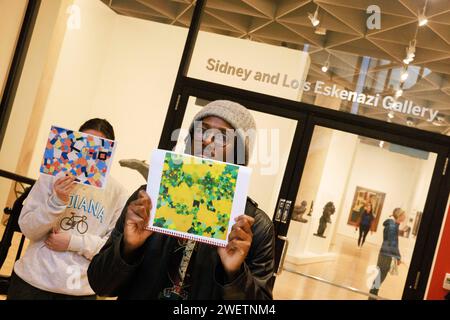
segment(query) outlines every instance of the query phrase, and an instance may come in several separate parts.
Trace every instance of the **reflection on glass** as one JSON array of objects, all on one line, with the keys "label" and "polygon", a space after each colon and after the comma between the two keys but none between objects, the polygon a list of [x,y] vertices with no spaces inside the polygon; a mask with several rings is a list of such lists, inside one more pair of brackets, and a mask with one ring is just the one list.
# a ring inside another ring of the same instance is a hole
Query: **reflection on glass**
[{"label": "reflection on glass", "polygon": [[[281,274],[281,279],[295,275],[299,277],[296,283],[305,282],[304,277],[318,277],[323,281],[319,288],[325,283],[332,287],[337,286],[346,290],[328,290],[324,293],[317,292],[314,286],[304,287],[297,285],[290,299],[347,299],[349,290],[355,292],[350,295],[352,299],[367,299],[370,294],[389,299],[401,299],[410,264],[436,158],[435,154],[361,136],[321,127],[316,127],[313,136],[305,167],[294,208],[293,219],[290,225],[288,236],[290,244],[285,263],[286,275]],[[276,286],[279,293],[285,289],[280,287],[284,280],[277,280]],[[401,262],[395,270],[391,268],[399,257]]]},{"label": "reflection on glass", "polygon": [[[380,1],[382,22],[379,26],[372,20],[377,18],[367,12],[368,1],[335,1],[330,0],[304,1],[232,1],[208,0],[206,5],[197,42],[189,72],[189,76],[209,81],[299,101],[444,134],[449,134],[450,126],[450,72],[448,66],[450,51],[450,39],[446,33],[448,26],[447,9],[437,2],[429,2],[426,9],[428,22],[419,28],[416,12],[423,10],[421,1],[402,2],[390,1]],[[231,65],[254,70],[246,82],[227,72],[221,75],[206,71],[206,61],[209,57],[227,62]],[[258,72],[269,73],[272,82],[262,82],[253,76]],[[318,90],[316,85],[323,82],[331,87],[328,91]],[[291,78],[300,81],[299,85],[291,86]],[[250,62],[245,57],[252,57]],[[355,94],[348,98],[350,92]]]},{"label": "reflection on glass", "polygon": [[126,16],[147,20],[183,27],[189,27],[195,5],[194,1],[186,0],[188,1],[165,1],[147,0],[143,1],[135,0],[101,0],[113,10],[119,14]]}]

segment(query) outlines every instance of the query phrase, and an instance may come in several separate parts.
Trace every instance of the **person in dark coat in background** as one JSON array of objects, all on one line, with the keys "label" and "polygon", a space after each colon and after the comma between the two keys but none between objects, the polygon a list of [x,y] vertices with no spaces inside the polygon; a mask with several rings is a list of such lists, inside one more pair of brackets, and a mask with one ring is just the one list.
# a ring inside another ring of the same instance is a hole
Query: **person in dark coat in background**
[{"label": "person in dark coat in background", "polygon": [[358,247],[362,247],[366,239],[366,237],[370,230],[371,230],[372,224],[374,220],[372,204],[369,200],[362,209],[361,207],[361,211],[359,222],[359,224],[356,229],[359,230]]}]

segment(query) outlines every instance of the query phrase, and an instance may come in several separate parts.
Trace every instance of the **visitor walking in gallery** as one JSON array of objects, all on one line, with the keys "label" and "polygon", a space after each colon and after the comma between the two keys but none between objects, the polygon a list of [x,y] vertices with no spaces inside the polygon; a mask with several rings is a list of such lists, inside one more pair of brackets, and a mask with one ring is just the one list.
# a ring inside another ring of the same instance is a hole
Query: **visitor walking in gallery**
[{"label": "visitor walking in gallery", "polygon": [[399,226],[405,219],[405,211],[400,208],[396,208],[393,212],[392,217],[384,221],[383,226],[384,226],[383,235],[383,242],[379,254],[377,264],[379,270],[377,278],[373,282],[370,292],[372,294],[377,295],[381,285],[384,281],[388,273],[392,267],[396,268],[401,262],[401,257],[399,249]]},{"label": "visitor walking in gallery", "polygon": [[358,247],[362,247],[366,239],[366,237],[370,230],[371,230],[372,224],[374,220],[372,204],[369,200],[361,209],[359,223],[356,229],[359,230]]}]

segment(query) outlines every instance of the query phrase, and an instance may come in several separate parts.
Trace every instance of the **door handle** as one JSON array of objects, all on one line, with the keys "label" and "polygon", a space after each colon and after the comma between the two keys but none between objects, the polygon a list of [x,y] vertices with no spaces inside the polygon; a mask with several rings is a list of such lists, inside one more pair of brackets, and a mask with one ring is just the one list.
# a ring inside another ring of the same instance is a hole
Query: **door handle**
[{"label": "door handle", "polygon": [[283,269],[284,263],[287,253],[289,245],[288,237],[286,236],[277,235],[279,239],[284,241],[283,249],[279,265],[276,273],[274,273],[274,276],[278,276],[281,275]]},{"label": "door handle", "polygon": [[289,200],[287,201],[286,202],[284,207],[284,211],[281,219],[281,223],[282,223],[286,224],[288,216],[292,202],[293,201]]},{"label": "door handle", "polygon": [[278,205],[278,206],[275,217],[275,221],[281,222],[280,221],[283,211],[285,205],[286,199],[280,199]]}]

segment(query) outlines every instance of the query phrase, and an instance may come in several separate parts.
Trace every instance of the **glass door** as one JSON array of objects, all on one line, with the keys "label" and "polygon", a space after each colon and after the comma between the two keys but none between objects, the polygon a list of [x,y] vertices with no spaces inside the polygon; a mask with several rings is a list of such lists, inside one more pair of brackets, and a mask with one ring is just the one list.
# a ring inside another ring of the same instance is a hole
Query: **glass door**
[{"label": "glass door", "polygon": [[275,284],[274,299],[402,299],[407,278],[411,278],[411,265],[421,257],[418,243],[423,243],[428,231],[425,224],[432,216],[432,205],[426,204],[437,160],[437,153],[417,149],[367,136],[316,125],[313,129],[308,151],[304,165],[299,186],[292,193],[291,208],[280,210],[280,217],[287,211],[289,229],[280,236],[289,239],[289,247],[284,246],[281,256],[280,271]]},{"label": "glass door", "polygon": [[[257,126],[257,135],[249,166],[253,169],[249,195],[273,221],[276,234],[275,256],[276,278],[273,295],[275,299],[400,299],[413,297],[404,293],[413,289],[418,296],[423,295],[432,259],[429,254],[425,257],[425,242],[430,249],[428,234],[439,233],[440,219],[436,214],[443,169],[448,150],[442,146],[401,136],[395,129],[383,130],[351,123],[347,119],[336,121],[334,112],[324,118],[312,115],[307,111],[292,112],[242,96],[238,90],[232,97],[217,91],[186,87],[178,98],[170,122],[165,125],[161,148],[183,151],[189,126],[196,113],[211,100],[226,99],[241,103],[253,113]],[[383,258],[386,248],[384,236],[386,232],[393,233],[395,246],[387,248],[388,256]],[[395,258],[400,258],[397,266],[391,270]]]}]

